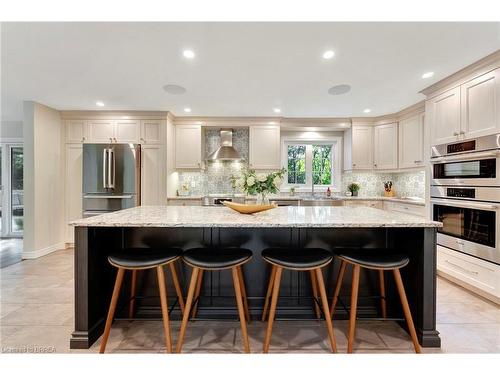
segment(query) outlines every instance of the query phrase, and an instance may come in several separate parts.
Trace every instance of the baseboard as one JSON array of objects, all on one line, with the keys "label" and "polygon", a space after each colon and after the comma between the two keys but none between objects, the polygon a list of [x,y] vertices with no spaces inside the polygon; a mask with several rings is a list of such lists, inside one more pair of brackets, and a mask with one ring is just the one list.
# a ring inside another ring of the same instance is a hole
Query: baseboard
[{"label": "baseboard", "polygon": [[35,259],[40,257],[51,253],[58,250],[62,250],[66,249],[66,243],[62,242],[37,250],[33,251],[23,251],[22,255],[22,259]]}]

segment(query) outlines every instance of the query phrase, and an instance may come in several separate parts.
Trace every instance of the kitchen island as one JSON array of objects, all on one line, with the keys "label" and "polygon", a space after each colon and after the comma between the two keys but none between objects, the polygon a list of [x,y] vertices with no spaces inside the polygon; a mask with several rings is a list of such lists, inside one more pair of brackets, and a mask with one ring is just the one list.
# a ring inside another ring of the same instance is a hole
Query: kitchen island
[{"label": "kitchen island", "polygon": [[[389,248],[409,256],[410,264],[401,271],[420,344],[424,347],[440,347],[440,339],[436,327],[436,230],[441,224],[415,216],[390,212],[368,207],[280,207],[253,215],[242,215],[226,207],[205,207],[143,206],[83,219],[72,223],[75,227],[75,329],[70,340],[70,348],[88,348],[102,334],[116,270],[107,263],[108,254],[129,247],[179,247],[185,249],[202,246],[239,246],[252,250],[254,257],[243,268],[251,314],[255,318],[261,314],[270,270],[260,256],[260,252],[267,247],[321,247],[329,249],[352,247],[373,248]],[[237,316],[230,271],[205,272],[199,306],[199,318],[224,318]],[[314,316],[312,294],[308,274],[301,272],[284,273],[278,307],[278,318],[310,318]],[[157,318],[161,316],[154,274],[144,270],[138,277],[138,294],[144,297],[137,301],[137,318]],[[379,318],[379,302],[373,296],[378,293],[377,274],[369,271],[362,274],[358,310],[358,318]],[[394,282],[386,277],[386,296],[388,317],[401,318],[402,314]],[[328,296],[331,297],[339,265],[337,260],[324,269]],[[346,277],[334,319],[348,319],[343,302],[348,300],[350,285]],[[130,292],[127,278],[120,299],[116,317],[126,317],[126,308]],[[190,268],[178,261],[178,273],[185,292],[189,282]],[[172,309],[172,319],[180,319],[180,312],[173,298],[175,291],[169,290],[169,305]]]}]

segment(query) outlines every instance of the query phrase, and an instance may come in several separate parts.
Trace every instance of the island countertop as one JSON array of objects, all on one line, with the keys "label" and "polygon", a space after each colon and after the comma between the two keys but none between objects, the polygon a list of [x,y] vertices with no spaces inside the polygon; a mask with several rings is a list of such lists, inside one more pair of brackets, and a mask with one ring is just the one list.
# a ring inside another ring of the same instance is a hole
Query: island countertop
[{"label": "island countertop", "polygon": [[441,227],[441,223],[406,214],[386,211],[379,209],[367,207],[308,207],[296,206],[280,207],[255,214],[248,215],[240,214],[227,207],[171,206],[141,206],[74,221],[69,224],[76,226],[91,227],[202,227],[265,228],[282,227],[311,228],[364,227],[368,228],[385,227]]}]

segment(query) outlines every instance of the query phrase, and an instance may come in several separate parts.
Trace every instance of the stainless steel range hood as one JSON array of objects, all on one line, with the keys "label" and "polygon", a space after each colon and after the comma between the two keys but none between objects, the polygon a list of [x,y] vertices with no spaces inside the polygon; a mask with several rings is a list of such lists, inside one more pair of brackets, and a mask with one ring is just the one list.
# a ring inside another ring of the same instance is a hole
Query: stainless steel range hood
[{"label": "stainless steel range hood", "polygon": [[232,141],[233,129],[221,129],[220,132],[221,143],[220,147],[209,155],[206,159],[208,161],[241,161],[243,160],[236,149],[232,146]]}]

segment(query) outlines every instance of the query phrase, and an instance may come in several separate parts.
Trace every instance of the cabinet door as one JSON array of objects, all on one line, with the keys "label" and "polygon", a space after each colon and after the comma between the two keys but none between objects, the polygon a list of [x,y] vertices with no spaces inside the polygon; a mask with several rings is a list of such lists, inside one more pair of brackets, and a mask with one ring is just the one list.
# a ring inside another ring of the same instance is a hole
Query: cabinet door
[{"label": "cabinet door", "polygon": [[[66,146],[66,219],[66,223],[82,218],[82,162],[83,146],[80,144],[71,144]],[[73,243],[74,241],[74,228],[67,224],[66,231],[66,242]]]},{"label": "cabinet door", "polygon": [[89,143],[109,143],[113,142],[113,138],[115,137],[114,128],[114,121],[110,120],[91,120],[87,122],[88,135],[88,139]]},{"label": "cabinet door", "polygon": [[66,143],[82,143],[86,141],[86,120],[67,120],[66,123]]},{"label": "cabinet door", "polygon": [[419,114],[419,115],[403,120],[399,122],[399,168],[410,168],[423,166],[423,114]]},{"label": "cabinet door", "polygon": [[270,126],[251,126],[249,130],[249,166],[254,169],[281,169],[280,156],[280,127],[276,125]]},{"label": "cabinet door", "polygon": [[494,134],[500,131],[500,68],[476,78],[466,83],[461,86],[461,96],[462,114],[461,133],[465,135],[465,138],[470,138],[487,135]]},{"label": "cabinet door", "polygon": [[193,125],[177,125],[175,128],[175,167],[179,169],[198,169],[202,167],[202,155],[201,151],[202,145],[202,135],[201,126]]},{"label": "cabinet door", "polygon": [[139,143],[140,126],[139,121],[133,120],[117,120],[115,123],[115,134],[113,138],[114,141],[120,143]]},{"label": "cabinet door", "polygon": [[144,145],[141,149],[141,205],[157,205],[162,204],[162,200],[163,196],[162,191],[162,150],[161,146],[156,146]]},{"label": "cabinet door", "polygon": [[376,126],[374,130],[374,169],[396,169],[398,160],[398,123],[393,123],[384,125]]},{"label": "cabinet door", "polygon": [[429,118],[429,122],[431,129],[431,144],[433,145],[446,143],[455,141],[459,139],[458,137],[461,129],[460,126],[460,87],[458,87],[445,92],[434,98],[430,99],[430,106],[427,107],[430,109]]},{"label": "cabinet door", "polygon": [[373,126],[359,126],[353,126],[352,131],[352,169],[373,169]]},{"label": "cabinet door", "polygon": [[141,136],[140,140],[142,144],[159,144],[163,143],[162,134],[162,120],[141,120]]}]

